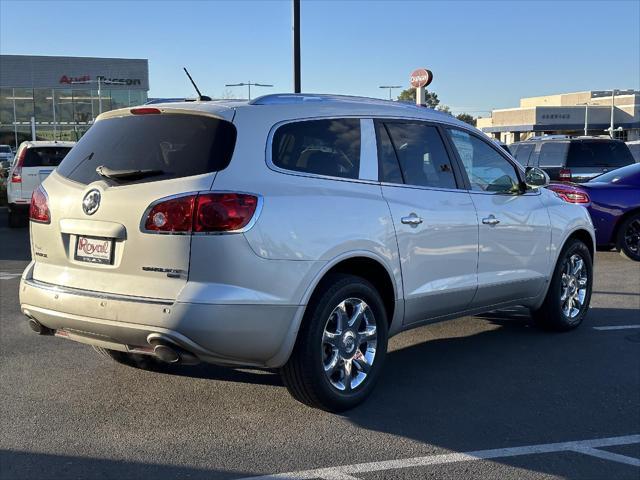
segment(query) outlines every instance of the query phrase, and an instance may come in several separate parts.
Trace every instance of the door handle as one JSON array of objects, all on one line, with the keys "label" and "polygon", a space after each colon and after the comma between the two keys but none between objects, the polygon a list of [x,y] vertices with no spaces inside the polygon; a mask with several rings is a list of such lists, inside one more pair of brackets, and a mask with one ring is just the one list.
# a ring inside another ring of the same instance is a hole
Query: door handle
[{"label": "door handle", "polygon": [[401,223],[410,225],[414,227],[422,223],[423,219],[418,216],[414,213],[413,212],[408,216],[402,217],[401,219]]},{"label": "door handle", "polygon": [[482,223],[487,225],[491,225],[491,226],[499,224],[501,222],[492,214],[487,217],[482,219]]}]

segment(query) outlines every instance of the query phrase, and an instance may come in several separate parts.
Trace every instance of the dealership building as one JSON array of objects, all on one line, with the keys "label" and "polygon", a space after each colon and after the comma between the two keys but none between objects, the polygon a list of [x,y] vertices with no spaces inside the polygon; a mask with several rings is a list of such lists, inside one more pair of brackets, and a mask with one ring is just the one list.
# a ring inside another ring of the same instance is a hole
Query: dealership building
[{"label": "dealership building", "polygon": [[0,143],[15,146],[25,140],[77,140],[91,125],[100,113],[109,110],[146,103],[149,88],[148,71],[148,60],[143,59],[10,55],[0,55]]},{"label": "dealership building", "polygon": [[490,117],[477,119],[477,127],[487,134],[507,144],[543,134],[585,135],[585,130],[588,135],[608,135],[613,111],[614,137],[627,141],[640,139],[640,90],[615,90],[615,95],[610,91],[587,91],[535,97],[521,98],[519,107],[513,108],[493,110]]}]

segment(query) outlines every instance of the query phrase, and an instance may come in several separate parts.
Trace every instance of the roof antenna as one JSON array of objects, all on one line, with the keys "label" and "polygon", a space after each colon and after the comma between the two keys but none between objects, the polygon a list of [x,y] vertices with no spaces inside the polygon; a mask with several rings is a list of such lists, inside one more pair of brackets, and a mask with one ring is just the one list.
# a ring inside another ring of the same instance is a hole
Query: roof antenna
[{"label": "roof antenna", "polygon": [[198,95],[198,101],[209,101],[213,100],[211,98],[207,96],[203,96],[186,68],[187,67],[183,67],[184,70],[189,79],[196,91]]}]

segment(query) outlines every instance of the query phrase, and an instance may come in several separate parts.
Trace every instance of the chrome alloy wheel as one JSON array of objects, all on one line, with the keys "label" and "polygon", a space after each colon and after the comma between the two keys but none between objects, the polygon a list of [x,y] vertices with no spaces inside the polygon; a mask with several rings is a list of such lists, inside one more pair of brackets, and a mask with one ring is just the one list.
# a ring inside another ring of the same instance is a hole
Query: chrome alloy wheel
[{"label": "chrome alloy wheel", "polygon": [[561,299],[562,311],[565,316],[572,319],[576,317],[580,312],[583,306],[586,296],[588,284],[588,276],[584,261],[580,254],[573,254],[566,262],[562,275],[561,284]]},{"label": "chrome alloy wheel", "polygon": [[349,392],[359,386],[367,377],[375,360],[377,345],[377,326],[372,310],[362,299],[354,298],[348,298],[335,307],[325,324],[322,341],[322,351],[324,372],[330,383],[337,389],[344,392]]},{"label": "chrome alloy wheel", "polygon": [[640,219],[636,219],[629,223],[626,228],[624,234],[624,241],[627,248],[633,255],[640,255]]}]

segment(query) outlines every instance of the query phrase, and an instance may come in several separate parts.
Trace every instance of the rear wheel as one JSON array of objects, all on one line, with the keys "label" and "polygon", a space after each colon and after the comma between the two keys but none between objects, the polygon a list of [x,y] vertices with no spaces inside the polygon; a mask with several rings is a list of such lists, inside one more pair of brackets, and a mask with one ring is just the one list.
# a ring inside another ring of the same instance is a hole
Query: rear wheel
[{"label": "rear wheel", "polygon": [[96,346],[92,346],[95,351],[102,356],[113,360],[121,364],[136,368],[147,370],[159,370],[168,365],[168,364],[161,361],[150,355],[141,354],[137,354],[108,349]]},{"label": "rear wheel", "polygon": [[535,323],[543,328],[558,331],[567,331],[578,327],[585,317],[589,307],[592,289],[593,274],[592,269],[592,259],[590,251],[584,243],[576,238],[567,242],[560,255],[544,302],[538,310],[532,311],[532,315]]},{"label": "rear wheel", "polygon": [[634,261],[640,261],[640,213],[636,213],[626,219],[620,227],[618,233],[617,246],[622,256]]},{"label": "rear wheel", "polygon": [[329,277],[321,284],[308,307],[292,355],[287,363],[281,370],[283,381],[294,398],[310,406],[334,412],[343,411],[354,407],[363,401],[371,392],[378,378],[386,354],[387,342],[387,321],[385,309],[379,293],[368,281],[354,275],[336,274]]}]

